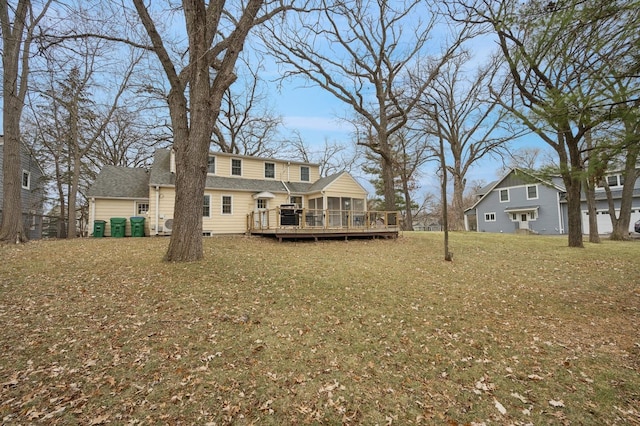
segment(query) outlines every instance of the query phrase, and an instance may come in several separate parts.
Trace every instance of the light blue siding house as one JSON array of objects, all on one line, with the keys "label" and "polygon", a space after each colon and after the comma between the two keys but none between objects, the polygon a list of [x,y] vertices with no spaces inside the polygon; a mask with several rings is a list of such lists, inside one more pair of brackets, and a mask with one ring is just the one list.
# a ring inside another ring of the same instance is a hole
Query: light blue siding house
[{"label": "light blue siding house", "polygon": [[[466,227],[480,232],[511,233],[561,234],[565,233],[566,216],[561,205],[565,193],[564,188],[556,183],[540,179],[521,169],[513,169],[501,179],[484,188],[475,204],[465,212]],[[473,216],[477,226],[473,226]]]},{"label": "light blue siding house", "polygon": [[[539,178],[521,169],[514,168],[501,179],[481,189],[475,204],[464,212],[466,229],[481,232],[508,233],[527,233],[551,235],[566,234],[568,220],[566,194],[561,177],[554,177],[548,181]],[[598,230],[601,235],[613,231],[604,187],[596,187]],[[619,214],[622,185],[622,177],[620,173],[613,173],[605,177],[611,188],[616,214]],[[633,196],[630,227],[629,231],[633,232],[634,222],[640,220],[640,180],[636,180]],[[583,233],[588,233],[589,229],[586,198],[582,196],[582,225]]]}]

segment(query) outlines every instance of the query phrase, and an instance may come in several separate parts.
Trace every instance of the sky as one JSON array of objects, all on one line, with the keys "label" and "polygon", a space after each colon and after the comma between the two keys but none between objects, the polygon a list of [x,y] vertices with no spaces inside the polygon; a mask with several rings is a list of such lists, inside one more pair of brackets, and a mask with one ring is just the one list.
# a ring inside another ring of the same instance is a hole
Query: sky
[{"label": "sky", "polygon": [[[310,86],[300,79],[296,82],[288,82],[283,86],[273,83],[269,89],[270,95],[270,101],[277,115],[282,117],[284,127],[283,134],[287,135],[296,131],[300,133],[306,143],[321,147],[325,140],[348,145],[352,142],[351,126],[338,118],[353,115],[350,109],[332,95],[318,87]],[[467,177],[468,183],[477,180],[487,183],[498,178],[497,173],[502,165],[499,161],[487,158],[472,168]],[[427,191],[435,194],[439,193],[438,179],[436,175],[436,164],[427,166],[420,181],[422,186],[421,193]],[[478,41],[472,49],[480,59],[487,56],[489,51],[493,50],[493,43],[485,41]],[[372,194],[372,186],[361,176],[357,176],[358,170],[352,172]],[[525,144],[529,146],[539,144],[539,141],[529,139]],[[274,76],[276,67],[266,71]],[[275,87],[282,87],[278,91]]]}]

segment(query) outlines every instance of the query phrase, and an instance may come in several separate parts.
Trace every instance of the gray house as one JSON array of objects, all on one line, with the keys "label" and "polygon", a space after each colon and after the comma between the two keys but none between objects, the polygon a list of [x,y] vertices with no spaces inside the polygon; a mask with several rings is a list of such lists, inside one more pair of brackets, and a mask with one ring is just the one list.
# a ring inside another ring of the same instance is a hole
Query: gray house
[{"label": "gray house", "polygon": [[[568,220],[566,194],[561,178],[556,176],[549,181],[538,178],[523,170],[514,168],[501,179],[490,184],[480,190],[475,204],[465,212],[465,229],[481,232],[510,233],[528,233],[552,235],[566,234]],[[612,232],[612,227],[604,188],[600,187],[596,189],[598,224],[598,233],[605,234]],[[621,199],[622,177],[618,172],[605,177],[612,191],[616,213],[618,213]],[[640,219],[640,181],[636,180],[629,232],[633,232],[633,223]],[[589,233],[588,214],[586,199],[582,196],[582,225],[583,233]]]},{"label": "gray house", "polygon": [[501,179],[483,188],[482,192],[474,205],[465,212],[465,225],[467,230],[473,229],[479,232],[510,233],[564,234],[566,225],[566,210],[561,207],[565,192],[563,187],[554,182],[542,180],[520,169],[515,168]]},{"label": "gray house", "polygon": [[[30,239],[39,239],[42,235],[42,222],[44,198],[44,173],[30,149],[23,144],[21,147],[21,181],[22,191],[21,195],[22,203],[22,214],[26,230]],[[0,218],[3,211],[3,203],[4,199],[3,188],[4,146],[4,137],[0,135]]]}]

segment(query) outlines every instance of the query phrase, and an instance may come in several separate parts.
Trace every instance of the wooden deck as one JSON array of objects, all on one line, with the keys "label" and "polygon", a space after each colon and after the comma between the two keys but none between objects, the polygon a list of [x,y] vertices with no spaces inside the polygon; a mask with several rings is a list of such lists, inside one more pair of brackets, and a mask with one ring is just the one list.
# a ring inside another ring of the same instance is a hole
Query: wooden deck
[{"label": "wooden deck", "polygon": [[247,233],[251,235],[258,235],[276,238],[280,241],[287,239],[324,239],[377,238],[397,238],[400,229],[399,224],[399,212],[383,212],[379,211],[361,212],[333,210],[283,209],[279,207],[275,209],[252,212],[247,217]]}]

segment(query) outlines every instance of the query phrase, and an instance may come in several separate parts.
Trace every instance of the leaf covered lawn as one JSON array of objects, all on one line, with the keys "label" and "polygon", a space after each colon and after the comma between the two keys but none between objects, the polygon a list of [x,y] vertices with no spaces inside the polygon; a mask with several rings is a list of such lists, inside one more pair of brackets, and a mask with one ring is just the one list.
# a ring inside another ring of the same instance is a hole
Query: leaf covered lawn
[{"label": "leaf covered lawn", "polygon": [[640,424],[640,241],[587,244],[585,250],[567,248],[565,238],[455,233],[450,236],[455,262],[442,261],[441,233],[406,233],[396,240],[304,242],[278,242],[261,238],[225,237],[205,239],[205,261],[186,264],[168,264],[161,261],[169,240],[161,238],[89,239],[70,241],[38,241],[19,246],[0,246],[0,318],[2,353],[0,360],[0,418],[3,424],[205,424],[449,424],[494,425],[561,424]]}]

